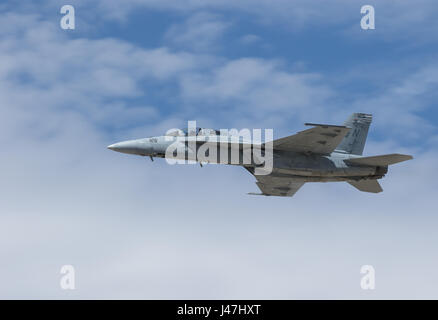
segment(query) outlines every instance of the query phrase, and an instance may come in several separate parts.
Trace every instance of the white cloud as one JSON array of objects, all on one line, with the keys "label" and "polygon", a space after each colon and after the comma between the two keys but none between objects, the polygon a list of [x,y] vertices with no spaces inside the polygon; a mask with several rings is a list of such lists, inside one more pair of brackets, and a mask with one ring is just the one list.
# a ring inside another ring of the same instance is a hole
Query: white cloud
[{"label": "white cloud", "polygon": [[[430,194],[437,191],[432,182],[436,175],[435,153],[421,155],[412,162],[395,166],[383,181],[385,192],[379,195],[369,195],[358,192],[346,184],[307,184],[293,199],[253,197],[243,194],[256,188],[249,174],[238,168],[213,166],[200,167],[166,166],[157,161],[153,164],[95,150],[78,166],[65,164],[52,168],[57,175],[49,175],[51,162],[45,167],[42,162],[31,168],[22,168],[29,187],[13,184],[9,193],[2,185],[2,193],[9,200],[2,204],[1,242],[0,253],[6,264],[1,264],[1,297],[76,298],[262,298],[436,298],[436,256],[432,255],[437,238],[435,230],[436,218],[432,211]],[[58,288],[60,265],[71,263],[76,267],[77,291],[69,293]],[[377,290],[366,294],[359,287],[361,264],[373,264],[377,271]],[[217,202],[218,189],[228,201]],[[62,162],[68,156],[60,154],[55,159]],[[18,159],[17,165],[28,163]],[[19,202],[25,195],[26,201]]]},{"label": "white cloud", "polygon": [[[11,113],[11,117],[16,117],[17,124],[30,118],[28,112],[34,112],[33,121],[42,121],[47,114],[57,110],[64,110],[64,112],[81,112],[90,122],[118,126],[130,120],[136,121],[140,115],[149,118],[157,113],[154,106],[141,106],[137,102],[127,103],[121,99],[146,97],[152,93],[143,87],[145,83],[152,80],[156,84],[173,81],[178,74],[202,65],[204,58],[183,52],[175,53],[166,48],[142,49],[125,42],[113,39],[92,40],[84,39],[70,39],[52,24],[44,23],[37,23],[38,18],[32,15],[23,15],[20,21],[26,21],[27,29],[22,24],[18,24],[18,33],[3,34],[0,44],[0,69],[2,75],[0,79],[1,103],[0,108]],[[2,21],[7,24],[16,25],[17,15],[7,15]],[[14,129],[10,120],[2,118],[3,130]]]},{"label": "white cloud", "polygon": [[[248,14],[255,17],[255,21],[263,25],[276,25],[284,28],[293,33],[308,27],[341,28],[352,39],[362,40],[365,33],[360,28],[360,21],[361,17],[360,8],[365,4],[360,0],[334,0],[330,1],[320,0],[309,1],[305,0],[278,0],[274,1],[264,0],[212,0],[208,1],[192,0],[126,0],[122,2],[115,0],[100,0],[92,3],[82,0],[71,0],[72,4],[84,9],[83,15],[87,15],[86,21],[107,20],[117,20],[127,22],[131,13],[142,9],[163,12],[178,13],[184,15],[191,15],[197,12],[213,11],[228,14]],[[396,2],[384,1],[370,1],[366,3],[375,7],[376,11],[376,28],[374,36],[389,42],[405,39],[417,43],[434,41],[433,32],[437,27],[436,17],[438,9],[433,0],[419,0],[414,3],[408,0],[401,0]],[[62,6],[64,2],[57,0],[52,0],[49,7]]]},{"label": "white cloud", "polygon": [[[181,87],[184,98],[202,104],[208,104],[220,107],[210,111],[235,114],[239,112],[243,112],[247,121],[266,120],[267,114],[277,115],[278,121],[286,115],[291,118],[299,116],[300,120],[302,114],[308,113],[308,108],[312,108],[313,112],[324,112],[323,102],[327,101],[333,94],[330,88],[324,84],[320,75],[307,73],[296,73],[284,71],[285,66],[279,62],[270,60],[251,58],[242,58],[226,62],[226,63],[208,72],[187,74],[182,77]],[[275,122],[271,124],[281,125],[285,123]],[[219,110],[222,105],[224,110]]]},{"label": "white cloud", "polygon": [[166,39],[178,47],[186,48],[192,51],[211,51],[215,49],[219,40],[223,34],[230,25],[230,23],[224,21],[217,15],[205,12],[200,12],[191,16],[181,24],[175,24],[170,27],[165,36]]},{"label": "white cloud", "polygon": [[385,90],[375,96],[368,97],[366,96],[358,100],[349,107],[350,110],[367,110],[375,115],[375,127],[390,138],[402,136],[404,141],[423,141],[436,130],[436,125],[432,119],[428,119],[419,115],[420,112],[431,111],[437,96],[438,82],[438,67],[436,63],[433,63],[422,66],[404,78],[392,80]]},{"label": "white cloud", "polygon": [[248,34],[241,37],[240,41],[244,44],[247,45],[253,44],[260,41],[262,39],[258,36],[253,34]]}]

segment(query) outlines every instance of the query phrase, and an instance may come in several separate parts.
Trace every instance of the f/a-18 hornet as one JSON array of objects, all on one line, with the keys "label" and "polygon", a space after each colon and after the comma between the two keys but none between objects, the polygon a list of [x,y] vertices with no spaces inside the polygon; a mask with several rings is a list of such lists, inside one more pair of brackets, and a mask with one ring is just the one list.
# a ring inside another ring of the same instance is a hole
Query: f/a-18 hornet
[{"label": "f/a-18 hornet", "polygon": [[[247,140],[241,137],[237,139],[231,135],[218,130],[201,128],[177,129],[168,131],[167,135],[120,142],[107,147],[112,150],[124,153],[150,157],[152,161],[154,157],[196,161],[202,163],[215,163],[240,165],[254,175],[261,193],[249,193],[254,195],[277,196],[293,196],[305,182],[329,182],[344,181],[361,191],[375,193],[383,191],[378,181],[387,173],[389,165],[412,159],[411,155],[391,154],[364,157],[362,155],[372,117],[370,114],[354,113],[348,119],[343,126],[308,123],[304,124],[313,127],[290,136],[264,143]],[[248,157],[247,150],[253,150]],[[232,154],[237,154],[237,158],[233,159]],[[266,159],[271,159],[268,167]]]}]

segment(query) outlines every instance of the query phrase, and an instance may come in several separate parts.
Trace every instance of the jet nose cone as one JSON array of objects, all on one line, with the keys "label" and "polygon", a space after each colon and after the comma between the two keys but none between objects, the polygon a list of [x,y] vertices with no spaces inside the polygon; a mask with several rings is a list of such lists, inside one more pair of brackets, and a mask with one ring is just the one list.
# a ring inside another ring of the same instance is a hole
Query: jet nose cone
[{"label": "jet nose cone", "polygon": [[143,149],[144,149],[143,145],[140,140],[131,140],[127,141],[124,141],[109,145],[107,148],[114,151],[123,153],[143,155],[144,151]]},{"label": "jet nose cone", "polygon": [[122,141],[124,142],[120,142],[109,145],[107,148],[114,151],[127,153],[128,152],[135,147],[134,143],[133,143],[130,141]]}]

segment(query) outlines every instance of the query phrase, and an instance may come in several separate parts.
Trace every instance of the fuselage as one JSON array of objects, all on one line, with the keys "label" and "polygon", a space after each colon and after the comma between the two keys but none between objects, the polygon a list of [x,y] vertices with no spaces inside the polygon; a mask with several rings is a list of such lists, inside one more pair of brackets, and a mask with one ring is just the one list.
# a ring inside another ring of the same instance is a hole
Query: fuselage
[{"label": "fuselage", "polygon": [[107,147],[118,152],[143,156],[164,158],[168,164],[189,164],[198,163],[202,166],[206,163],[242,166],[254,176],[260,193],[251,192],[252,195],[291,197],[307,182],[328,182],[345,181],[361,192],[378,193],[384,191],[378,181],[388,172],[388,166],[412,159],[411,155],[397,153],[367,156],[362,156],[368,132],[373,115],[364,113],[354,113],[341,125],[306,123],[310,128],[282,138],[274,139],[272,129],[265,129],[263,133],[264,142],[262,142],[262,130],[258,129],[224,129],[198,128],[195,121],[189,121],[187,128],[167,130],[166,135],[121,142]]},{"label": "fuselage", "polygon": [[[250,149],[260,149],[263,155],[265,150],[262,144],[252,143],[243,139],[238,139],[225,136],[208,136],[204,137],[194,136],[184,137],[159,136],[127,141],[114,144],[108,148],[119,152],[143,156],[166,158],[191,161],[196,161],[201,163],[216,163],[243,166],[250,171],[261,165],[252,158],[248,159],[244,152]],[[388,167],[353,165],[344,160],[361,157],[335,151],[328,155],[307,154],[273,149],[272,154],[272,162],[271,175],[297,178],[302,177],[308,181],[321,182],[367,179],[378,179],[384,177]],[[169,149],[174,150],[169,154]]]}]

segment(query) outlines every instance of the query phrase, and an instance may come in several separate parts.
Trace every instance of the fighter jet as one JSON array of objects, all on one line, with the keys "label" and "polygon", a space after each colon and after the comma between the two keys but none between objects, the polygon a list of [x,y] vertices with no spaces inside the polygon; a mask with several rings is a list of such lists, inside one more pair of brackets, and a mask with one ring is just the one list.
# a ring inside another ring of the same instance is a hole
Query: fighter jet
[{"label": "fighter jet", "polygon": [[[110,145],[108,149],[124,153],[145,156],[163,158],[169,158],[169,147],[173,147],[170,154],[178,159],[196,161],[201,164],[206,162],[238,165],[242,166],[256,178],[256,183],[261,193],[248,193],[254,195],[292,197],[306,182],[332,182],[345,181],[362,192],[378,193],[383,191],[377,180],[384,177],[388,170],[389,165],[412,159],[412,155],[396,154],[390,154],[371,156],[362,156],[368,132],[372,119],[372,115],[363,113],[353,113],[343,125],[336,125],[305,123],[311,128],[286,137],[263,143],[248,141],[241,138],[237,140],[231,136],[222,134],[219,130],[201,128],[179,129],[169,132],[165,135],[121,142]],[[245,159],[245,150],[260,150],[259,156],[272,156],[272,166],[267,172],[255,155]],[[239,160],[234,162],[229,159],[233,150],[238,152]],[[214,143],[214,148],[206,152],[205,146]],[[215,151],[214,157],[208,157],[211,150]],[[225,162],[220,159],[225,153]],[[198,155],[202,148],[204,154]]]}]

